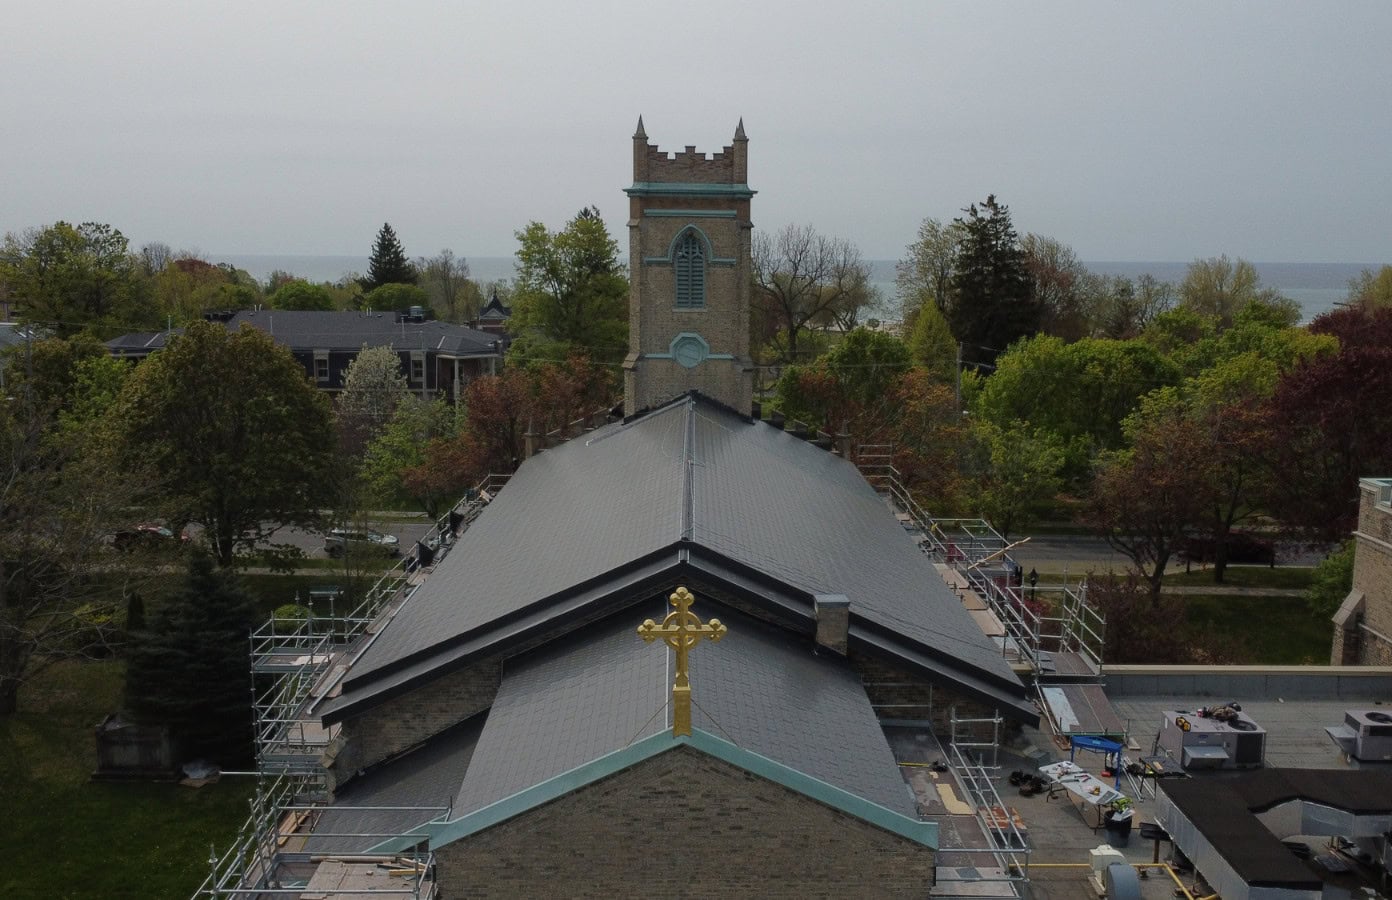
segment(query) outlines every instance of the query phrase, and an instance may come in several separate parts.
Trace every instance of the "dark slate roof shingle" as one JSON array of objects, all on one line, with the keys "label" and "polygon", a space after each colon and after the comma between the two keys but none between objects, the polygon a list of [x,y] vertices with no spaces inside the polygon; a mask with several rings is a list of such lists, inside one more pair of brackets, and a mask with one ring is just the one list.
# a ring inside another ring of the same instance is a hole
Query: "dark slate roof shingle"
[{"label": "dark slate roof shingle", "polygon": [[[305,850],[309,852],[362,853],[393,836],[411,833],[424,823],[444,816],[452,805],[457,790],[469,765],[486,717],[478,715],[436,736],[426,743],[352,780],[338,792],[332,805],[319,814],[313,831],[320,836],[307,838]],[[381,807],[416,807],[412,809],[385,809]]]},{"label": "dark slate roof shingle", "polygon": [[[654,602],[611,618],[507,664],[502,683],[456,798],[455,816],[475,811],[671,727],[670,695],[674,661],[670,648],[645,643],[635,631],[644,616],[660,621],[669,608]],[[840,657],[814,655],[812,643],[709,602],[693,608],[705,619],[717,612],[730,629],[723,641],[702,643],[690,655],[694,727],[906,816],[915,816],[915,806],[856,673]]]},{"label": "dark slate roof shingle", "polygon": [[[460,325],[435,321],[416,322],[402,321],[393,312],[305,311],[264,309],[239,311],[223,324],[232,332],[245,325],[267,332],[278,343],[296,351],[323,350],[356,352],[364,347],[390,346],[401,352],[423,349],[452,356],[488,356],[500,353],[497,336]],[[182,334],[182,328],[169,331],[128,333],[108,341],[107,346],[114,354],[142,354],[162,349],[171,335]]]},{"label": "dark slate roof shingle", "polygon": [[363,347],[391,346],[400,351],[424,349],[454,355],[491,355],[497,353],[497,337],[468,327],[437,321],[414,322],[398,321],[395,312],[305,311],[262,309],[238,311],[227,323],[228,330],[235,331],[243,325],[255,327],[270,334],[278,342],[294,349],[359,350]]},{"label": "dark slate roof shingle", "polygon": [[373,685],[408,667],[425,677],[434,657],[444,662],[457,646],[531,608],[562,601],[566,594],[670,548],[697,547],[806,594],[843,594],[851,600],[852,627],[875,627],[962,676],[963,683],[993,691],[1013,710],[1023,709],[1024,690],[999,651],[982,632],[854,465],[777,429],[751,421],[700,397],[687,397],[618,425],[612,425],[529,459],[448,556],[352,668],[337,706],[351,705],[375,692]]}]

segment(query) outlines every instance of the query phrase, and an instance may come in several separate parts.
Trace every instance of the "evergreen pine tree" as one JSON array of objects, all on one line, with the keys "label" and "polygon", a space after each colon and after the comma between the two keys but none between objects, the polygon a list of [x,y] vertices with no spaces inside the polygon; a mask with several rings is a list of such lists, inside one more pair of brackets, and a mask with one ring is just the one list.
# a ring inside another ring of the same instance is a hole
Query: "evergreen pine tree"
[{"label": "evergreen pine tree", "polygon": [[253,756],[253,746],[248,634],[254,611],[252,601],[230,573],[215,569],[209,556],[197,553],[190,563],[186,584],[179,593],[164,602],[149,616],[148,628],[133,635],[126,677],[126,709],[136,722],[167,725],[183,760],[207,759],[227,768],[245,765]]},{"label": "evergreen pine tree", "polygon": [[389,223],[384,223],[375,240],[369,262],[368,276],[360,281],[365,292],[369,292],[383,285],[396,283],[407,284],[415,284],[417,280],[417,272],[406,256],[403,246]]},{"label": "evergreen pine tree", "polygon": [[1011,222],[1008,209],[991,194],[980,209],[974,204],[966,210],[967,216],[954,221],[964,229],[953,277],[954,297],[948,312],[953,335],[964,344],[963,361],[988,365],[1013,342],[1038,331],[1042,313],[1040,306],[1033,294],[1033,286],[1019,238]]}]

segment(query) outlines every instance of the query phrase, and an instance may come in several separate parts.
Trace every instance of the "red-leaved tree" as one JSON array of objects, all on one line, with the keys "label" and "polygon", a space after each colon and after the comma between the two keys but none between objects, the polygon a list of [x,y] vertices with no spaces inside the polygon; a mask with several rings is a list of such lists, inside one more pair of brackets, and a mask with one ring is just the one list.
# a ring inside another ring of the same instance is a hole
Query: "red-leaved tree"
[{"label": "red-leaved tree", "polygon": [[1370,312],[1350,307],[1323,315],[1312,323],[1311,330],[1336,336],[1340,342],[1339,352],[1307,359],[1282,376],[1264,412],[1272,439],[1265,447],[1266,462],[1274,475],[1265,507],[1293,532],[1314,540],[1336,540],[1347,536],[1357,522],[1358,478],[1392,474],[1392,308]]}]

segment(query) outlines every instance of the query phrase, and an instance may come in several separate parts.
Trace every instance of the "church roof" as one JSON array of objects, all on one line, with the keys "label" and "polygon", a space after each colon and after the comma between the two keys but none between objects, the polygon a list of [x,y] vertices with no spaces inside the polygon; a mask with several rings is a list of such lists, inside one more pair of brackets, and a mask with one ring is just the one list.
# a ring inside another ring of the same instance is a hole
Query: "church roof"
[{"label": "church roof", "polygon": [[[657,598],[572,633],[567,638],[509,660],[492,709],[349,782],[318,821],[309,851],[368,852],[403,843],[396,835],[430,833],[435,847],[521,813],[680,743],[671,734],[671,652],[664,646],[647,644],[638,636],[635,623],[643,616],[661,619],[668,608]],[[805,639],[734,611],[722,611],[729,631],[720,642],[700,644],[690,655],[694,732],[689,745],[853,815],[921,840],[916,805],[855,670],[835,653],[812,654]]]},{"label": "church roof", "polygon": [[644,585],[654,589],[695,571],[810,624],[815,594],[842,594],[851,602],[851,645],[902,657],[1019,717],[1033,717],[1021,683],[854,465],[795,437],[692,395],[550,450],[527,460],[444,561],[354,664],[340,697],[326,709],[329,720],[401,692],[410,685],[500,646],[497,642],[531,635],[589,603],[635,601]]},{"label": "church roof", "polygon": [[[647,644],[637,635],[636,624],[646,616],[660,621],[669,609],[656,599],[570,636],[518,661],[510,661],[453,807],[457,814],[466,815],[648,737],[671,730],[671,653],[665,646]],[[857,674],[836,654],[812,655],[807,641],[732,611],[719,610],[730,632],[718,643],[703,643],[689,655],[695,727],[902,815],[914,817],[916,808]]]}]

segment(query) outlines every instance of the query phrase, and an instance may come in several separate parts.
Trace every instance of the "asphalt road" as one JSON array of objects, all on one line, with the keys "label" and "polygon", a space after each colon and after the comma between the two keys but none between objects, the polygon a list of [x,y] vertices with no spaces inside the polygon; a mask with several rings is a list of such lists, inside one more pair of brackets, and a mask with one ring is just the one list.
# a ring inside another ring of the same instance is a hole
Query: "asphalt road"
[{"label": "asphalt road", "polygon": [[[293,527],[287,527],[279,530],[271,540],[272,543],[290,544],[303,550],[309,558],[325,558],[323,534]],[[399,546],[403,554],[409,553],[414,543],[426,534],[433,526],[433,522],[423,519],[417,522],[404,523],[400,522],[367,523],[368,527],[374,530],[395,535],[400,541]]]}]

